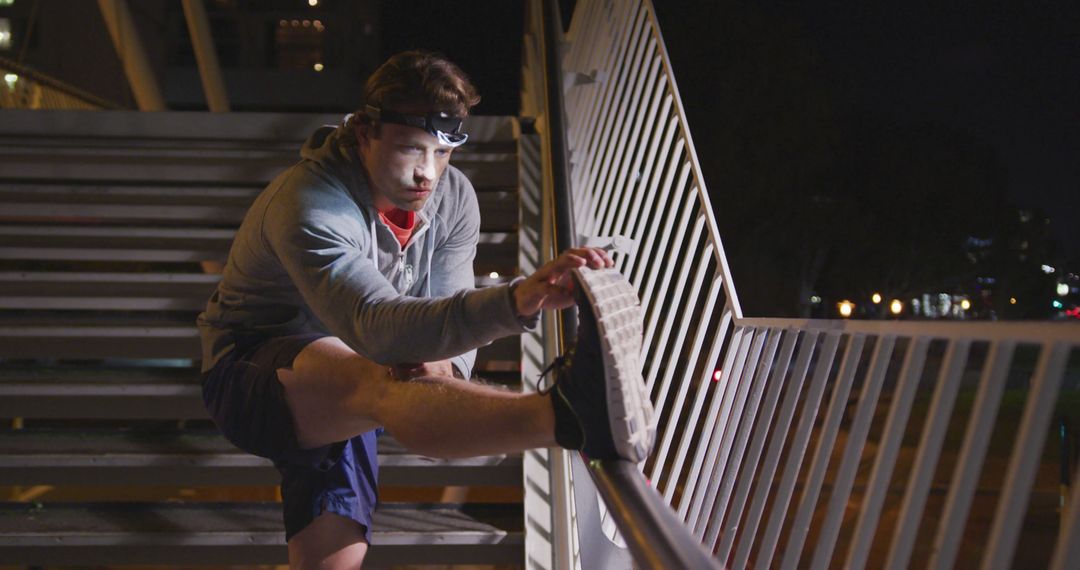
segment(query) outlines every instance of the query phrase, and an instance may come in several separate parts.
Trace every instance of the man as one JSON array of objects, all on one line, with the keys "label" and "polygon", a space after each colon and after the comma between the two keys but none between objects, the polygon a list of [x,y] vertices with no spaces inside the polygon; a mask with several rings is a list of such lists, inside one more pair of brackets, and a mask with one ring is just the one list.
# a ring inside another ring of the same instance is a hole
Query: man
[{"label": "man", "polygon": [[472,264],[480,231],[476,194],[464,174],[448,164],[453,149],[466,141],[460,122],[479,98],[466,76],[448,60],[426,52],[406,52],[392,57],[370,77],[365,89],[365,107],[336,128],[318,129],[301,150],[302,161],[280,174],[254,202],[237,233],[219,286],[199,320],[204,352],[204,401],[227,439],[246,451],[272,459],[281,473],[286,536],[292,567],[359,567],[366,552],[377,488],[376,434],[383,426],[413,452],[440,457],[484,455],[559,445],[602,458],[619,456],[641,461],[651,444],[648,403],[639,376],[603,362],[618,351],[599,334],[591,308],[584,306],[577,357],[555,367],[555,389],[543,394],[512,393],[462,381],[470,377],[476,347],[531,328],[542,310],[572,306],[574,279],[594,279],[586,273],[614,265],[602,249],[572,248],[530,276],[507,285],[475,290]]}]

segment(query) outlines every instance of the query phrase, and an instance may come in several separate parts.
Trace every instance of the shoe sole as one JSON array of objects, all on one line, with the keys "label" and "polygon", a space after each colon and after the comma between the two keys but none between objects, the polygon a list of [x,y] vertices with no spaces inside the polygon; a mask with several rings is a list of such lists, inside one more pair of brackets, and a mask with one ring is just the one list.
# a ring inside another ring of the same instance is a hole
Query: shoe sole
[{"label": "shoe sole", "polygon": [[643,332],[640,304],[635,291],[622,275],[615,269],[594,269],[583,268],[572,270],[575,280],[591,306],[596,321],[604,363],[606,396],[610,427],[618,455],[636,463],[648,457],[655,439],[654,411],[641,374],[640,356]]}]

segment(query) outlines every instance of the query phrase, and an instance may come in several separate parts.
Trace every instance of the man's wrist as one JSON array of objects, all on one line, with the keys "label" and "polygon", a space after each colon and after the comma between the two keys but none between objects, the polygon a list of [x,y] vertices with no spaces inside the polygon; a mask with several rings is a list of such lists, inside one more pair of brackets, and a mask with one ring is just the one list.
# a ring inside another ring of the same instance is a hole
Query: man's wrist
[{"label": "man's wrist", "polygon": [[519,286],[524,282],[524,278],[519,277],[510,283],[508,289],[509,293],[510,305],[514,314],[518,321],[523,327],[531,329],[535,326],[541,311],[530,314],[524,314],[519,306],[517,292]]}]

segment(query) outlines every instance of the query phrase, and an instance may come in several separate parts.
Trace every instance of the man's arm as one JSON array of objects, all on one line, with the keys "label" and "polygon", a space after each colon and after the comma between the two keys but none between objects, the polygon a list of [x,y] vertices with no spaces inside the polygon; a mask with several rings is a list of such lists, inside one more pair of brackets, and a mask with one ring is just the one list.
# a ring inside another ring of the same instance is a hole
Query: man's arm
[{"label": "man's arm", "polygon": [[306,303],[330,332],[360,354],[381,363],[420,362],[447,359],[488,343],[497,338],[519,333],[523,330],[517,319],[511,294],[507,287],[459,291],[448,297],[425,299],[401,296],[372,263],[370,228],[358,209],[346,196],[325,187],[313,186],[277,196],[267,209],[262,233]]}]

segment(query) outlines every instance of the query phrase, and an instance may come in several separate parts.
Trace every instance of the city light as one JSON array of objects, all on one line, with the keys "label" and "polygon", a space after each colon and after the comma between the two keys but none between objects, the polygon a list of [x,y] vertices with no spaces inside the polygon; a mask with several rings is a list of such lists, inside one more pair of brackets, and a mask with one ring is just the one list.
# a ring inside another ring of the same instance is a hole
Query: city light
[{"label": "city light", "polygon": [[318,0],[308,0],[308,2],[309,6],[314,7],[318,5]]},{"label": "city light", "polygon": [[838,303],[838,307],[839,313],[842,317],[847,318],[851,316],[855,305],[851,302],[846,300]]},{"label": "city light", "polygon": [[17,81],[19,80],[19,76],[13,73],[5,74],[4,79],[6,83],[9,90],[13,90]]},{"label": "city light", "polygon": [[499,273],[494,271],[490,273],[489,276],[491,279],[495,279],[499,278]]},{"label": "city light", "polygon": [[323,71],[324,67],[322,63],[315,63],[313,67],[316,72],[320,72]]},{"label": "city light", "polygon": [[1009,301],[1010,303],[1010,304],[1014,305],[1017,304],[1017,300],[1015,297],[1011,297]]},{"label": "city light", "polygon": [[1042,265],[1041,266],[1041,270],[1046,274],[1051,274],[1055,273],[1056,269],[1054,267],[1044,264]]},{"label": "city light", "polygon": [[810,302],[813,304],[819,304],[822,302],[822,298],[820,296],[814,295],[810,297]]},{"label": "city light", "polygon": [[1066,283],[1058,283],[1056,289],[1056,291],[1059,296],[1064,297],[1068,295],[1070,291],[1070,286]]},{"label": "city light", "polygon": [[874,304],[880,304],[882,301],[882,297],[880,293],[875,292],[872,296],[871,299]]},{"label": "city light", "polygon": [[1063,304],[1059,301],[1058,300],[1054,300],[1053,302],[1052,300],[1052,307],[1056,309],[1061,309],[1063,308]]},{"label": "city light", "polygon": [[903,303],[897,299],[893,299],[890,304],[890,312],[894,315],[899,315],[903,310]]},{"label": "city light", "polygon": [[967,299],[963,299],[960,304],[961,308],[966,311],[970,309],[971,308],[971,304],[969,300]]},{"label": "city light", "polygon": [[11,20],[7,18],[0,18],[0,49],[10,49],[12,46]]}]

